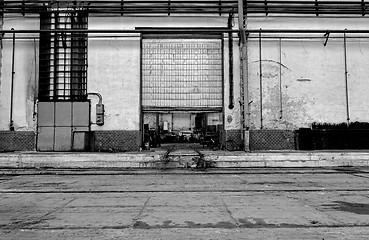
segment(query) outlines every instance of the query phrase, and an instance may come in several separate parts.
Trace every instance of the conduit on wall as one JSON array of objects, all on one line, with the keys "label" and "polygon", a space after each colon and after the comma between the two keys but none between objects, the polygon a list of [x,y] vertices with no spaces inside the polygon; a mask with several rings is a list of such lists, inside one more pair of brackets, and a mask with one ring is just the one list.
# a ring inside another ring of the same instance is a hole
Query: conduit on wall
[{"label": "conduit on wall", "polygon": [[[232,33],[228,33],[229,60],[229,104],[228,108],[231,109],[235,108],[234,107],[234,88],[233,69],[233,35]],[[232,29],[233,14],[230,14],[228,20],[228,28],[231,29]]]},{"label": "conduit on wall", "polygon": [[348,126],[350,123],[349,103],[349,99],[348,82],[348,76],[347,59],[347,47],[346,36],[346,32],[344,32],[344,57],[345,75],[345,81],[346,99],[346,104],[347,122]]},{"label": "conduit on wall", "polygon": [[14,85],[15,67],[15,35],[14,28],[10,29],[13,31],[13,38],[12,59],[11,76],[11,84],[10,101],[10,120],[9,127],[10,131],[14,131],[13,111],[13,99]]},{"label": "conduit on wall", "polygon": [[38,92],[38,73],[37,68],[38,70],[37,61],[37,49],[36,38],[33,38],[34,44],[34,52],[35,70],[34,68],[35,73],[35,77],[34,84],[35,82],[34,90],[35,88],[34,94],[34,98],[33,115],[35,118],[36,114],[36,108]]},{"label": "conduit on wall", "polygon": [[261,30],[259,33],[259,75],[260,79],[259,83],[260,89],[260,129],[263,129],[263,93],[262,95],[263,88],[262,79],[263,81],[262,64],[262,45]]},{"label": "conduit on wall", "polygon": [[279,39],[279,88],[280,106],[280,119],[284,118],[283,117],[283,107],[282,90],[282,41],[280,37]]},{"label": "conduit on wall", "polygon": [[[195,33],[212,34],[227,33],[231,32],[235,33],[239,33],[241,31],[234,29],[222,28],[216,27],[212,28],[204,27],[189,28],[183,27],[185,28],[139,28],[127,30],[119,29],[69,29],[37,30],[0,30],[0,33],[4,34],[15,33],[20,34],[43,33],[78,33],[101,34],[117,33],[124,34],[134,33],[137,34],[167,34],[190,33],[197,34]],[[312,29],[244,29],[245,34],[261,33],[278,34],[286,33],[317,34],[325,34],[328,30],[332,34],[346,33],[363,34],[369,34],[369,30],[342,30],[336,29],[332,30]],[[300,37],[298,36],[287,36],[289,38]],[[271,37],[265,35],[261,37],[263,38]],[[282,36],[276,35],[275,38],[278,38]],[[249,39],[254,36],[248,36]],[[33,39],[35,36],[29,37]],[[92,35],[87,37],[94,37]],[[323,35],[322,38],[326,38]]]}]

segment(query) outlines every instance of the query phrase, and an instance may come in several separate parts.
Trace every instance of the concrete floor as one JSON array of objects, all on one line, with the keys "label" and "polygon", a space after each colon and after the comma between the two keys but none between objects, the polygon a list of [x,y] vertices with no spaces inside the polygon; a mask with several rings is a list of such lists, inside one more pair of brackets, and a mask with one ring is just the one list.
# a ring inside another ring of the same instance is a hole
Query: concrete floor
[{"label": "concrete floor", "polygon": [[316,168],[314,169],[245,169],[196,171],[186,170],[105,171],[75,170],[0,170],[0,239],[369,239],[369,168]]}]

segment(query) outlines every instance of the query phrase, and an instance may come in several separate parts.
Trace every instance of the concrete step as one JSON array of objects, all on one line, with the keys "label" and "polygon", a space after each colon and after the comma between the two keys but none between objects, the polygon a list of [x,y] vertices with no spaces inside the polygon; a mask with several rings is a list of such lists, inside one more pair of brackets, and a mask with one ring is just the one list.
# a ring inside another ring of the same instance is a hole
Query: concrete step
[{"label": "concrete step", "polygon": [[[165,152],[143,152],[121,153],[61,153],[29,152],[15,152],[11,153],[0,153],[0,168],[182,168],[195,167],[200,158],[193,153],[180,155],[180,153],[163,158]],[[219,168],[274,167],[325,167],[348,166],[369,166],[369,152],[365,151],[320,151],[308,152],[298,151],[286,152],[282,151],[278,152],[251,152],[253,153],[236,152],[212,151],[200,151],[204,154],[204,158],[200,160],[209,163],[208,166]]]}]

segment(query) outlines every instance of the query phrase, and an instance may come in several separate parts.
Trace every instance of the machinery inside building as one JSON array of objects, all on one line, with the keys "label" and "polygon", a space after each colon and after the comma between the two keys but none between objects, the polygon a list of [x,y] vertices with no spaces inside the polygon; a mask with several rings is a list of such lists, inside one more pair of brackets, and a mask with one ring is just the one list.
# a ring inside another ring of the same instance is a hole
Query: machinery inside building
[{"label": "machinery inside building", "polygon": [[144,126],[145,132],[149,134],[145,136],[150,137],[144,141],[150,141],[150,147],[160,147],[161,144],[166,143],[197,143],[203,145],[210,145],[212,141],[216,141],[220,138],[223,131],[222,113],[195,113],[178,112],[174,113],[144,113]]}]

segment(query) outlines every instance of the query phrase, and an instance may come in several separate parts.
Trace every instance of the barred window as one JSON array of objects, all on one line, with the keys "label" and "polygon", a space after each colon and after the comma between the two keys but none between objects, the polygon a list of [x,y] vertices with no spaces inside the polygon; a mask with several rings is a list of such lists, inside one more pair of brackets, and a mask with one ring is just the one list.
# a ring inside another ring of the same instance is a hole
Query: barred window
[{"label": "barred window", "polygon": [[[81,32],[63,32],[52,31],[40,33],[39,78],[39,101],[86,101],[87,97],[87,33]],[[87,29],[88,13],[81,11],[62,12],[57,11],[49,11],[51,12],[41,13],[40,18],[40,30]]]}]

